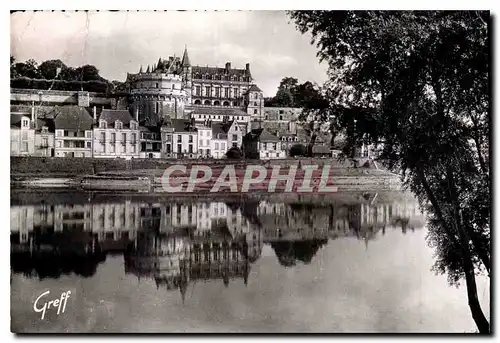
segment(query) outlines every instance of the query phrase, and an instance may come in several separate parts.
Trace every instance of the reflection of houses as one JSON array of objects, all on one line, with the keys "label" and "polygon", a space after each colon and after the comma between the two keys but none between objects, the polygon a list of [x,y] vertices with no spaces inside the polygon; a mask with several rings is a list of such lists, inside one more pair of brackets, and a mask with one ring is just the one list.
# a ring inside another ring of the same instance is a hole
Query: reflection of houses
[{"label": "reflection of houses", "polygon": [[[416,203],[377,203],[376,195],[363,197],[362,203],[322,204],[251,202],[189,202],[177,203],[118,201],[92,203],[83,198],[79,204],[50,204],[10,206],[12,252],[45,251],[50,254],[66,244],[76,244],[78,252],[94,250],[124,252],[130,242],[136,242],[136,249],[128,252],[142,256],[142,251],[156,251],[153,258],[131,263],[132,268],[138,268],[148,275],[156,275],[157,282],[166,282],[178,288],[182,284],[179,277],[188,273],[184,281],[202,278],[220,278],[224,280],[246,277],[248,263],[254,263],[260,256],[263,244],[271,244],[281,264],[291,266],[301,261],[307,264],[328,239],[351,237],[367,241],[376,237],[388,227],[401,227],[403,231],[423,227],[423,218]],[[182,270],[183,261],[189,261],[185,265],[186,271]],[[151,265],[147,269],[141,263]],[[163,255],[171,257],[162,260]]]}]

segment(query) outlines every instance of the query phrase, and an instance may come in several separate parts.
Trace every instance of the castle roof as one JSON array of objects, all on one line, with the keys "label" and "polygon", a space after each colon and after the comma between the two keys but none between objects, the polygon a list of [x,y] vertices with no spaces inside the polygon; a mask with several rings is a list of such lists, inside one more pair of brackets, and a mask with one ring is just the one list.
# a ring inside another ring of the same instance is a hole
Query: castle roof
[{"label": "castle roof", "polygon": [[224,125],[221,123],[212,123],[212,127],[211,125],[212,131],[212,137],[214,137],[214,139],[227,139],[227,133],[224,129]]},{"label": "castle roof", "polygon": [[214,76],[218,76],[223,77],[221,76],[238,77],[247,77],[251,78],[250,71],[245,69],[239,69],[233,68],[229,69],[221,67],[197,66],[193,66],[192,71],[193,79],[202,79],[202,74],[210,77]]},{"label": "castle roof", "polygon": [[227,108],[221,107],[217,108],[209,107],[197,107],[193,110],[192,114],[221,115],[226,116],[224,115],[239,116],[248,116],[249,114],[237,108]]},{"label": "castle roof", "polygon": [[253,84],[249,89],[248,92],[252,92],[256,91],[258,92],[262,92],[262,91],[257,85]]},{"label": "castle roof", "polygon": [[183,67],[187,67],[191,66],[191,65],[188,54],[187,50],[187,46],[184,51],[183,58],[182,56],[182,61],[181,63]]}]

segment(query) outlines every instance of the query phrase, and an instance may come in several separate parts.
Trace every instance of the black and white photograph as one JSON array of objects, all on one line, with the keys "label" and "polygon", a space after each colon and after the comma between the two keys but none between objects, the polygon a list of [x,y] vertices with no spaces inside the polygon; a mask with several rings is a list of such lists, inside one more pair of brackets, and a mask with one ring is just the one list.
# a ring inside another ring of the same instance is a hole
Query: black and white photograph
[{"label": "black and white photograph", "polygon": [[188,333],[436,334],[491,335],[491,329],[492,121],[492,13],[488,10],[72,10],[10,11],[10,329],[13,334],[58,333]]}]

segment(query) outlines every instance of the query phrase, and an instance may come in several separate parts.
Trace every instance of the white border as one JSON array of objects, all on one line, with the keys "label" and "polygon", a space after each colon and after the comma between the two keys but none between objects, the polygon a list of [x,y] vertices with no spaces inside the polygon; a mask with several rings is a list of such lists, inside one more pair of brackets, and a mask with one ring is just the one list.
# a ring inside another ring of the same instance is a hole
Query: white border
[{"label": "white border", "polygon": [[[487,1],[477,0],[473,2],[452,0],[443,1],[427,0],[421,0],[413,2],[395,1],[384,1],[380,0],[375,2],[354,0],[340,2],[328,1],[279,1],[259,0],[239,2],[232,0],[213,0],[209,1],[197,0],[184,0],[175,3],[173,7],[171,2],[146,0],[136,1],[126,0],[116,1],[109,4],[99,0],[91,0],[70,3],[63,0],[27,1],[20,0],[13,2],[1,1],[2,8],[0,24],[2,29],[1,41],[2,55],[6,61],[10,45],[10,20],[8,10],[20,9],[58,10],[62,9],[113,10],[137,9],[146,10],[182,9],[187,10],[200,9],[211,10],[215,9],[224,10],[254,10],[261,9],[272,10],[295,9],[490,9],[493,15],[497,14],[498,1]],[[3,299],[1,311],[2,338],[12,341],[16,338],[10,331],[10,285],[9,252],[9,241],[6,237],[1,240],[3,257],[1,266],[4,279],[1,285]],[[0,145],[2,161],[1,170],[1,176],[5,186],[10,184],[9,141],[9,130],[7,125],[2,125],[3,134],[0,135],[2,141]],[[0,79],[2,83],[1,102],[4,116],[8,116],[9,100],[9,75],[10,71],[5,63],[1,69]],[[2,217],[5,223],[4,233],[5,237],[9,231],[7,221],[9,217],[10,193],[7,189],[1,196],[1,205]],[[498,41],[498,23],[496,21],[492,35],[494,39],[493,43],[495,52]],[[437,337],[424,336],[417,339],[429,341],[437,340]],[[493,160],[497,160],[500,156],[495,143]],[[494,132],[499,132],[500,119],[496,118]],[[499,201],[496,201],[493,213],[500,214],[499,208]],[[497,86],[491,99],[500,99]],[[441,337],[440,340],[449,341],[454,341],[456,337]],[[117,341],[124,339],[122,337],[110,337],[106,339]],[[272,338],[254,337],[262,341],[266,341]],[[172,337],[168,340],[175,341],[181,339]],[[347,338],[336,337],[334,339],[347,340]],[[68,340],[72,337],[65,336],[62,340]],[[194,339],[208,339],[201,336]],[[43,337],[48,341],[53,337]],[[237,339],[245,340],[249,338],[242,337]],[[363,341],[367,338],[355,338]],[[3,123],[8,122],[5,117]],[[382,335],[380,339],[387,339]],[[136,336],[129,339],[136,340]],[[492,113],[493,118],[497,113]],[[498,53],[492,55],[497,57]]]}]

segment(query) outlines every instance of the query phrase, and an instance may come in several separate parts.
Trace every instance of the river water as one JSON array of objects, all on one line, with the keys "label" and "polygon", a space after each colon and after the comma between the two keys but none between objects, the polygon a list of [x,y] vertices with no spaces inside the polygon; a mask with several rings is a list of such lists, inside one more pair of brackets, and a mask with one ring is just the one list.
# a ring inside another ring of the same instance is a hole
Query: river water
[{"label": "river water", "polygon": [[[448,287],[446,277],[432,273],[433,252],[426,244],[425,219],[413,198],[391,193],[339,193],[330,201],[304,203],[297,199],[265,200],[150,197],[146,196],[88,193],[63,190],[41,192],[13,191],[11,197],[11,326],[13,332],[361,332],[469,332],[475,329],[468,307],[465,288]],[[488,303],[487,280],[479,278],[479,296],[483,306]],[[46,307],[44,317],[33,309],[58,298],[60,307]],[[71,291],[66,301],[61,294]]]}]

